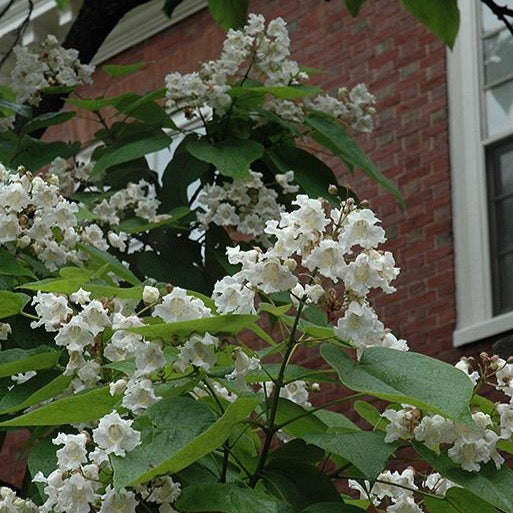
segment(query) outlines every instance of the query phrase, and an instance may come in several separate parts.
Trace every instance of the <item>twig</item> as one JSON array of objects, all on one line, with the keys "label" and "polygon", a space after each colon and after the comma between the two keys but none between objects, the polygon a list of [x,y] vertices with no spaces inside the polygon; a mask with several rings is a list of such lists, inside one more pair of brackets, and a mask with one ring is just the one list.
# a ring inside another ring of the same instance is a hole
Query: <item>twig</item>
[{"label": "twig", "polygon": [[[6,61],[10,56],[24,33],[30,21],[34,6],[33,4],[33,0],[28,0],[28,12],[26,16],[20,26],[16,29],[15,33],[15,37],[8,50],[0,60],[0,69]],[[0,18],[5,14],[13,2],[11,1],[2,11],[0,14]]]},{"label": "twig", "polygon": [[498,5],[494,0],[481,0],[495,15],[499,20],[503,22],[508,29],[512,36],[513,34],[513,27],[512,22],[509,18],[513,18],[513,10],[506,5],[502,6]]}]

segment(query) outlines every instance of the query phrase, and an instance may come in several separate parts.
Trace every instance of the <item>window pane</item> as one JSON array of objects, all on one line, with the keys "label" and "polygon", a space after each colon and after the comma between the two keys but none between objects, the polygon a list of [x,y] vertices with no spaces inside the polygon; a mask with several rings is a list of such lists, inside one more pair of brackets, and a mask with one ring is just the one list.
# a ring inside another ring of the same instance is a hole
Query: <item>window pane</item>
[{"label": "window pane", "polygon": [[486,91],[485,95],[486,101],[488,131],[488,135],[490,136],[512,128],[513,126],[513,80],[493,88]]},{"label": "window pane", "polygon": [[497,243],[499,251],[513,249],[513,197],[508,198],[497,202],[496,206],[497,218]]},{"label": "window pane", "polygon": [[499,260],[499,277],[500,299],[499,311],[505,311],[513,309],[513,253],[511,253]]},{"label": "window pane", "polygon": [[499,163],[500,167],[498,175],[497,186],[498,189],[497,194],[507,194],[513,192],[513,147],[510,150],[501,154],[499,158]]},{"label": "window pane", "polygon": [[[504,26],[503,22],[498,19],[486,5],[482,4],[481,6],[482,16],[482,27],[484,33],[501,28]],[[506,5],[513,8],[513,1],[509,0],[505,1],[498,2],[502,5]]]},{"label": "window pane", "polygon": [[509,75],[513,72],[513,36],[505,29],[491,37],[483,40],[484,76],[485,85],[501,79]]}]

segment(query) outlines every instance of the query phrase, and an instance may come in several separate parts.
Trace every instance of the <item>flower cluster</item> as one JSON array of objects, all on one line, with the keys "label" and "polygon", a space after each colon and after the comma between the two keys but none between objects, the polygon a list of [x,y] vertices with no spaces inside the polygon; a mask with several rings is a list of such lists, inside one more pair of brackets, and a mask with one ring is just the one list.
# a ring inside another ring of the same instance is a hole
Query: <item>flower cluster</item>
[{"label": "flower cluster", "polygon": [[[368,481],[359,482],[354,480],[349,480],[348,483],[351,488],[359,492],[361,499],[370,499],[375,507],[383,506],[384,501],[387,505],[386,510],[387,513],[425,513],[420,505],[415,502],[414,493],[420,489],[415,482],[416,474],[414,468],[408,467],[401,473],[397,471],[391,472],[387,470],[381,473],[372,486]],[[443,477],[437,473],[432,473],[425,477],[421,484],[421,488],[427,491],[443,497],[448,489],[457,485]]]},{"label": "flower cluster", "polygon": [[59,190],[58,179],[55,175],[49,175],[46,179],[41,176],[33,176],[20,167],[16,172],[10,172],[0,164],[0,246],[12,251],[19,249],[26,249],[43,262],[48,269],[52,271],[67,263],[80,263],[85,257],[77,248],[77,243],[82,242],[103,250],[109,249],[109,245],[118,247],[125,235],[121,233],[106,238],[101,228],[94,223],[80,226],[76,216],[79,206],[63,197]]},{"label": "flower cluster", "polygon": [[[250,236],[254,239],[262,235],[267,221],[279,218],[280,213],[284,211],[284,206],[278,202],[278,194],[275,189],[266,186],[263,181],[263,174],[256,172],[250,171],[251,178],[247,179],[236,179],[231,182],[225,182],[222,186],[206,184],[198,198],[198,205],[204,211],[197,214],[198,221],[205,229],[210,224],[233,227],[239,233]],[[294,179],[293,171],[287,173],[275,175],[277,183],[284,194],[297,192],[300,188],[291,184]]]},{"label": "flower cluster", "polygon": [[94,66],[81,64],[78,58],[78,51],[74,49],[64,49],[53,35],[47,35],[45,40],[33,48],[22,46],[15,47],[14,52],[17,60],[11,75],[11,81],[17,93],[17,102],[38,106],[41,99],[41,91],[50,87],[74,87],[81,84],[91,83],[91,76],[94,71]]},{"label": "flower cluster", "polygon": [[[302,84],[308,80],[308,74],[299,67],[298,63],[290,59],[290,41],[286,22],[281,18],[274,18],[267,26],[262,15],[250,14],[246,25],[239,30],[230,29],[224,42],[222,54],[218,60],[201,63],[200,71],[188,74],[172,73],[166,76],[167,100],[167,107],[172,111],[183,109],[188,117],[200,116],[199,109],[205,106],[211,107],[215,113],[221,116],[227,112],[233,101],[232,86],[243,85],[248,76],[266,86],[286,86]],[[306,110],[313,109],[323,112],[335,117],[345,125],[358,131],[371,132],[373,125],[372,117],[375,113],[375,97],[368,92],[365,84],[359,84],[350,91],[345,88],[338,89],[337,98],[324,94],[305,101],[300,100],[296,101],[275,97],[264,100],[264,108],[288,121],[300,124],[304,119]],[[262,124],[266,120],[258,119]]]},{"label": "flower cluster", "polygon": [[483,381],[489,382],[495,376],[497,391],[502,392],[510,398],[510,403],[496,403],[493,415],[478,411],[472,413],[473,426],[460,424],[436,414],[425,414],[419,409],[411,405],[403,404],[401,409],[387,409],[381,415],[389,421],[386,428],[386,443],[400,439],[420,441],[431,450],[438,450],[441,445],[448,447],[447,454],[456,463],[468,472],[478,472],[483,464],[492,460],[499,469],[504,460],[497,450],[497,445],[500,440],[509,440],[513,433],[513,388],[510,384],[513,379],[513,364],[496,356],[489,357],[483,352],[478,371],[472,369],[473,359],[463,357],[455,366],[467,375],[475,387],[479,387]]},{"label": "flower cluster", "polygon": [[120,220],[127,217],[131,213],[150,222],[156,222],[164,219],[168,216],[157,215],[157,211],[161,203],[157,198],[155,186],[142,179],[136,183],[129,183],[126,187],[115,192],[108,198],[102,200],[99,204],[94,207],[93,212],[99,222],[114,226],[119,224]]},{"label": "flower cluster", "polygon": [[[253,313],[255,309],[254,300],[257,291],[265,295],[277,292],[289,292],[293,302],[318,303],[327,292],[322,283],[328,280],[335,284],[342,283],[345,288],[341,302],[344,312],[335,329],[338,336],[354,345],[359,353],[367,347],[379,345],[407,351],[407,342],[395,338],[378,319],[366,296],[374,287],[389,293],[396,291],[390,283],[399,273],[391,253],[376,249],[379,244],[385,241],[384,231],[378,224],[378,220],[370,209],[357,207],[352,200],[344,201],[339,208],[329,208],[327,213],[322,201],[299,195],[292,203],[298,207],[295,211],[280,213],[280,219],[266,222],[265,233],[274,238],[274,245],[265,252],[258,248],[243,252],[238,246],[227,250],[229,263],[242,266],[240,271],[217,282],[212,293],[218,310],[223,313]],[[301,283],[295,271],[298,265],[309,270],[307,283]]]},{"label": "flower cluster", "polygon": [[90,173],[95,163],[91,161],[87,163],[79,163],[61,158],[62,157],[56,157],[50,164],[48,168],[48,174],[58,176],[58,186],[62,193],[67,196],[71,195],[75,190],[78,184],[82,184],[88,181]]},{"label": "flower cluster", "polygon": [[39,508],[29,499],[24,499],[17,497],[16,493],[10,488],[6,487],[0,487],[0,511],[8,513],[39,513]]},{"label": "flower cluster", "polygon": [[116,491],[102,480],[101,473],[112,473],[110,455],[123,457],[141,443],[141,433],[132,428],[132,420],[122,418],[117,411],[113,411],[100,419],[94,429],[81,431],[77,434],[59,433],[53,440],[54,445],[63,446],[56,451],[57,461],[57,468],[46,477],[39,471],[34,477],[32,481],[42,483],[47,500],[39,509],[39,513],[54,511],[58,513],[89,513],[92,508],[100,513],[109,513],[116,511],[127,513],[135,513],[140,501],[158,503],[160,513],[172,511],[171,505],[179,496],[181,489],[180,484],[169,477],[158,478],[145,485],[139,485],[134,492],[123,488]]}]

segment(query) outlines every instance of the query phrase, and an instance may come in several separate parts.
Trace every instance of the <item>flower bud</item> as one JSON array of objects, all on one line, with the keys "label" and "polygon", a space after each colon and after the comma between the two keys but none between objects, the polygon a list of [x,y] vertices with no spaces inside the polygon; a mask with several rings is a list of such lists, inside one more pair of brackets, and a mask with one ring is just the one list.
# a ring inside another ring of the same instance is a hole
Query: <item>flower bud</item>
[{"label": "flower bud", "polygon": [[158,289],[155,287],[149,286],[145,286],[143,290],[143,294],[142,296],[144,303],[149,304],[150,304],[154,303],[158,301],[160,297],[160,293]]}]

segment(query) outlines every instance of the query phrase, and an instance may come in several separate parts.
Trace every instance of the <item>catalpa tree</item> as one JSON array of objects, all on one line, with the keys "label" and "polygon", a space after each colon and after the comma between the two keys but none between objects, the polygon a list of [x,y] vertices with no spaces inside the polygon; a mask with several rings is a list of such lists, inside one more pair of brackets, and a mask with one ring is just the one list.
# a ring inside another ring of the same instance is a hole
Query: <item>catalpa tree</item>
[{"label": "catalpa tree", "polygon": [[[399,270],[391,253],[380,248],[387,238],[378,218],[354,190],[339,186],[331,168],[308,149],[314,143],[353,170],[362,170],[402,203],[399,193],[354,141],[355,132],[372,132],[375,99],[363,84],[330,95],[310,84],[309,71],[291,59],[286,21],[252,14],[242,28],[228,31],[220,57],[189,74],[170,72],[162,88],[139,95],[127,93],[114,97],[83,98],[74,89],[90,81],[93,69],[49,35],[37,48],[17,48],[11,86],[3,89],[0,147],[0,340],[0,430],[25,428],[31,431],[27,473],[22,490],[0,487],[0,511],[74,513],[106,512],[349,513],[380,511],[400,513],[481,511],[513,513],[513,473],[503,462],[513,450],[513,363],[494,356],[462,360],[454,366],[413,352],[379,320],[369,296],[375,289],[392,295]],[[75,108],[88,111],[99,123],[90,160],[81,157],[82,143],[44,142],[32,136],[43,128],[71,120]],[[161,176],[148,166],[145,154],[167,148],[175,139],[181,141]],[[319,350],[326,366],[315,370],[294,364],[294,354],[304,348]],[[70,111],[35,114],[44,97],[66,94]],[[322,405],[314,398],[319,389],[337,386],[334,399]],[[114,77],[129,74],[143,65],[103,67]],[[502,400],[494,404],[480,393],[492,385]],[[357,412],[360,424],[334,410]],[[380,410],[370,402],[380,398]]]}]

